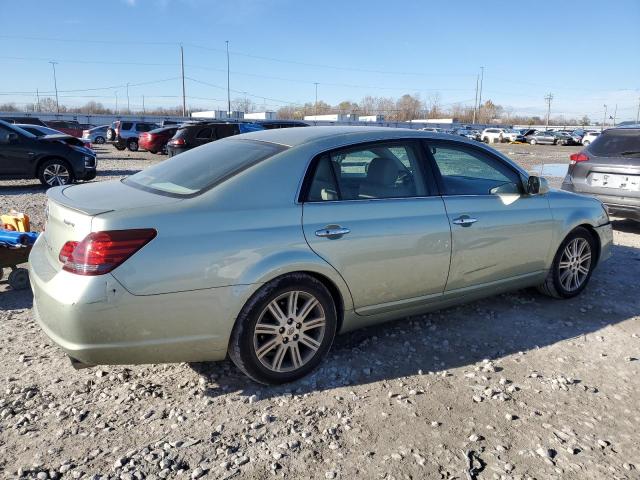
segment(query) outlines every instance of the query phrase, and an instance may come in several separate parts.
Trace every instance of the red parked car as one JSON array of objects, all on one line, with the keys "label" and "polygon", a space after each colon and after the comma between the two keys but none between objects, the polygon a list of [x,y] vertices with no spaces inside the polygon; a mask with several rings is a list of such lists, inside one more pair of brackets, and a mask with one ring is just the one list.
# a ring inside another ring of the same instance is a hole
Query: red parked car
[{"label": "red parked car", "polygon": [[145,132],[140,134],[138,142],[139,147],[152,153],[162,153],[166,151],[166,146],[168,142],[178,130],[178,126],[169,126],[155,129],[149,132]]},{"label": "red parked car", "polygon": [[75,137],[82,138],[82,126],[76,121],[51,120],[53,121],[45,121],[46,126],[67,134]]}]

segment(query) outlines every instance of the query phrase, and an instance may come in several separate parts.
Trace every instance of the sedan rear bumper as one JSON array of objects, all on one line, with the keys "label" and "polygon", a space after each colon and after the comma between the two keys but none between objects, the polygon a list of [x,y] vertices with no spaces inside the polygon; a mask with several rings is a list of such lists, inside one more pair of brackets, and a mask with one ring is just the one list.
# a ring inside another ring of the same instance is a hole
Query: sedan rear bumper
[{"label": "sedan rear bumper", "polygon": [[231,306],[238,297],[232,293],[234,286],[158,295],[137,296],[130,293],[110,274],[95,276],[80,276],[52,267],[46,253],[45,241],[42,235],[33,247],[29,260],[30,280],[34,296],[33,309],[35,318],[45,333],[71,357],[85,364],[123,364],[208,361],[220,360],[225,357],[230,333],[236,316]]}]

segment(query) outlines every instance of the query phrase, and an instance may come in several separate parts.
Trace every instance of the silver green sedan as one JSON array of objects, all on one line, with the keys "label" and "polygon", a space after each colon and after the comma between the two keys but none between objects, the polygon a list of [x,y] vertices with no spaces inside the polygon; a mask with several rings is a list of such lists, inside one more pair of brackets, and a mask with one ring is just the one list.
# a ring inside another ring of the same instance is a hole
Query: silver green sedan
[{"label": "silver green sedan", "polygon": [[212,361],[230,357],[241,370],[259,382],[278,383],[296,380],[316,367],[328,351],[337,333],[524,287],[538,286],[542,292],[557,298],[574,297],[585,288],[596,265],[609,256],[613,233],[605,210],[598,200],[549,188],[543,179],[534,177],[491,148],[457,136],[409,130],[360,127],[313,127],[262,131],[219,140],[157,164],[123,180],[52,188],[48,192],[47,225],[31,252],[30,265],[35,314],[45,333],[71,357],[74,365]]}]

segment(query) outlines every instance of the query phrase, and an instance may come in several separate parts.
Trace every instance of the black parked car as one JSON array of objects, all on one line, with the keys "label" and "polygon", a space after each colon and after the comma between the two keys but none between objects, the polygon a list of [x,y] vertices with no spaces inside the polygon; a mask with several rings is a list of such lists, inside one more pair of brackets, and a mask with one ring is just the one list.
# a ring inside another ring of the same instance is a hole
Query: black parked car
[{"label": "black parked car", "polygon": [[287,120],[264,120],[257,122],[266,129],[292,128],[295,127],[306,127],[310,126],[306,123],[301,121]]},{"label": "black parked car", "polygon": [[92,151],[76,143],[80,141],[76,138],[63,134],[37,137],[31,133],[4,121],[0,121],[0,179],[21,179],[38,178],[45,186],[52,186],[69,184],[77,180],[90,180],[96,177],[96,158]]},{"label": "black parked car", "polygon": [[266,129],[262,126],[255,123],[225,122],[216,121],[218,122],[201,122],[193,124],[183,124],[167,144],[167,152],[170,157],[191,149],[211,142],[216,140],[243,133]]},{"label": "black parked car", "polygon": [[595,196],[603,202],[611,214],[640,221],[640,127],[608,128],[580,152],[570,155],[570,163],[567,174],[562,184],[562,189],[573,192]]}]

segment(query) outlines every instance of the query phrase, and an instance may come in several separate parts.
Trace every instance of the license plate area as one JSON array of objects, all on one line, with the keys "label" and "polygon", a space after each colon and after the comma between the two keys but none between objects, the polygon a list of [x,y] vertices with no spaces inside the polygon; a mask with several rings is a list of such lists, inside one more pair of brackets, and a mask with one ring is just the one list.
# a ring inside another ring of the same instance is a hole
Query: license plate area
[{"label": "license plate area", "polygon": [[591,172],[588,177],[588,182],[591,186],[603,188],[620,189],[629,191],[640,192],[640,175],[615,174],[598,172]]}]

